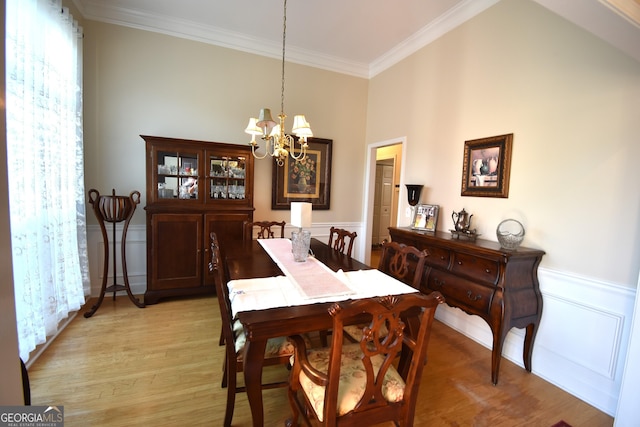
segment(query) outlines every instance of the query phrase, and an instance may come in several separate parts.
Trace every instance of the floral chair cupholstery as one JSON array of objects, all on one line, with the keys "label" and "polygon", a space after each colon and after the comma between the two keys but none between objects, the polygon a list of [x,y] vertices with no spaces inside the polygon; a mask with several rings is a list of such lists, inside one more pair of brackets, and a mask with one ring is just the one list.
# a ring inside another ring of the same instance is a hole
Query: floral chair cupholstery
[{"label": "floral chair cupholstery", "polygon": [[[285,422],[288,427],[297,426],[300,416],[304,417],[307,424],[358,426],[367,426],[390,421],[402,426],[412,426],[417,396],[424,367],[426,363],[427,346],[437,305],[445,301],[442,295],[436,291],[426,296],[417,292],[398,296],[377,297],[336,303],[328,310],[333,319],[333,330],[331,347],[318,349],[308,349],[302,336],[289,337],[295,342],[295,352],[293,366],[290,376],[289,397],[293,417]],[[363,328],[359,343],[343,344],[343,328],[345,324],[362,322],[362,318],[369,318],[368,323]],[[384,326],[388,334],[382,337],[380,332]],[[396,369],[394,362],[398,356]]]}]

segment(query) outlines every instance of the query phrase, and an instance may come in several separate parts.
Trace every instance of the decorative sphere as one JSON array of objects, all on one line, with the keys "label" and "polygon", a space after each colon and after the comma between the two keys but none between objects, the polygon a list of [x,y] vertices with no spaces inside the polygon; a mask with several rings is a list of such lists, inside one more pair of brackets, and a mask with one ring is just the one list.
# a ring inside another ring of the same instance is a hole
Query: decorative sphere
[{"label": "decorative sphere", "polygon": [[522,224],[518,221],[514,219],[506,219],[499,224],[496,231],[497,238],[502,248],[509,250],[516,250],[523,240],[525,235],[525,230]]}]

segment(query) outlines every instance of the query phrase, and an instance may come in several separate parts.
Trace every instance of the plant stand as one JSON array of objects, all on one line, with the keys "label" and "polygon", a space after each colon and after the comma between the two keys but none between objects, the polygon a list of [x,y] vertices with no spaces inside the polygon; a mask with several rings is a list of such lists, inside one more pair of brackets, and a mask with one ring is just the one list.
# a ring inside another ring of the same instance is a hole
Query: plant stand
[{"label": "plant stand", "polygon": [[[97,190],[91,189],[89,192],[89,202],[93,205],[93,209],[101,229],[105,249],[104,252],[104,264],[102,285],[99,299],[93,306],[90,311],[84,313],[85,318],[91,317],[97,310],[100,306],[104,298],[106,292],[113,292],[113,299],[115,302],[116,292],[125,290],[129,298],[137,307],[144,308],[145,306],[144,302],[140,302],[132,293],[129,284],[126,263],[126,235],[129,223],[135,211],[137,205],[140,201],[140,193],[136,191],[131,192],[129,196],[116,196],[113,188],[111,196],[101,196]],[[117,284],[116,279],[116,223],[124,221],[121,242],[121,252],[122,272],[124,284]],[[107,286],[109,261],[109,240],[104,222],[112,222],[113,282],[112,286]]]}]

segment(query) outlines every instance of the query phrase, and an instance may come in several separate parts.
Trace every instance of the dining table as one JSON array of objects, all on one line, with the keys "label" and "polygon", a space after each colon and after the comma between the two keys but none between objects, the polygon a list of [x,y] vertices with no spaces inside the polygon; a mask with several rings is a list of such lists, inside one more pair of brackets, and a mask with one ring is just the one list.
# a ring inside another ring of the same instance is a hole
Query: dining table
[{"label": "dining table", "polygon": [[[254,426],[261,426],[265,423],[262,399],[262,368],[267,340],[271,338],[301,334],[332,329],[333,322],[328,310],[334,302],[327,301],[327,298],[311,299],[303,303],[270,307],[260,293],[256,294],[254,300],[263,305],[258,309],[239,309],[233,295],[244,297],[251,297],[251,292],[246,288],[239,290],[244,283],[258,282],[278,279],[283,280],[286,274],[259,240],[244,240],[225,244],[221,249],[230,293],[232,310],[237,319],[242,323],[247,338],[244,350],[244,380]],[[357,260],[339,252],[316,238],[312,238],[310,245],[310,256],[337,274],[343,273],[355,275],[376,273],[384,274]],[[357,296],[342,295],[332,299],[342,300],[354,298]],[[284,300],[292,291],[286,290],[283,296]],[[416,292],[407,285],[400,284],[410,289],[403,292]],[[360,286],[363,287],[368,279],[364,278]]]}]

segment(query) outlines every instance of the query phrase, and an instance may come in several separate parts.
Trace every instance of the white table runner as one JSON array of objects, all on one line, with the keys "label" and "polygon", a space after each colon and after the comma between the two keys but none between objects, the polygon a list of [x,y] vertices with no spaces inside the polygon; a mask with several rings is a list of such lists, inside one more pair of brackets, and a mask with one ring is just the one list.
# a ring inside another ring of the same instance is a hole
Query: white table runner
[{"label": "white table runner", "polygon": [[302,296],[311,299],[333,296],[348,295],[354,292],[346,283],[324,264],[313,257],[309,256],[305,262],[296,262],[293,257],[291,240],[282,238],[284,239],[258,239],[258,241],[278,266],[288,279],[294,283],[301,292]]},{"label": "white table runner", "polygon": [[414,288],[376,269],[345,272],[341,270],[332,274],[351,290],[350,294],[334,295],[311,299],[304,295],[299,287],[287,277],[282,276],[262,278],[233,280],[228,282],[233,315],[235,317],[238,312],[308,304],[312,303],[331,302],[341,301],[349,299],[358,299],[389,295],[397,295],[418,292]]}]

